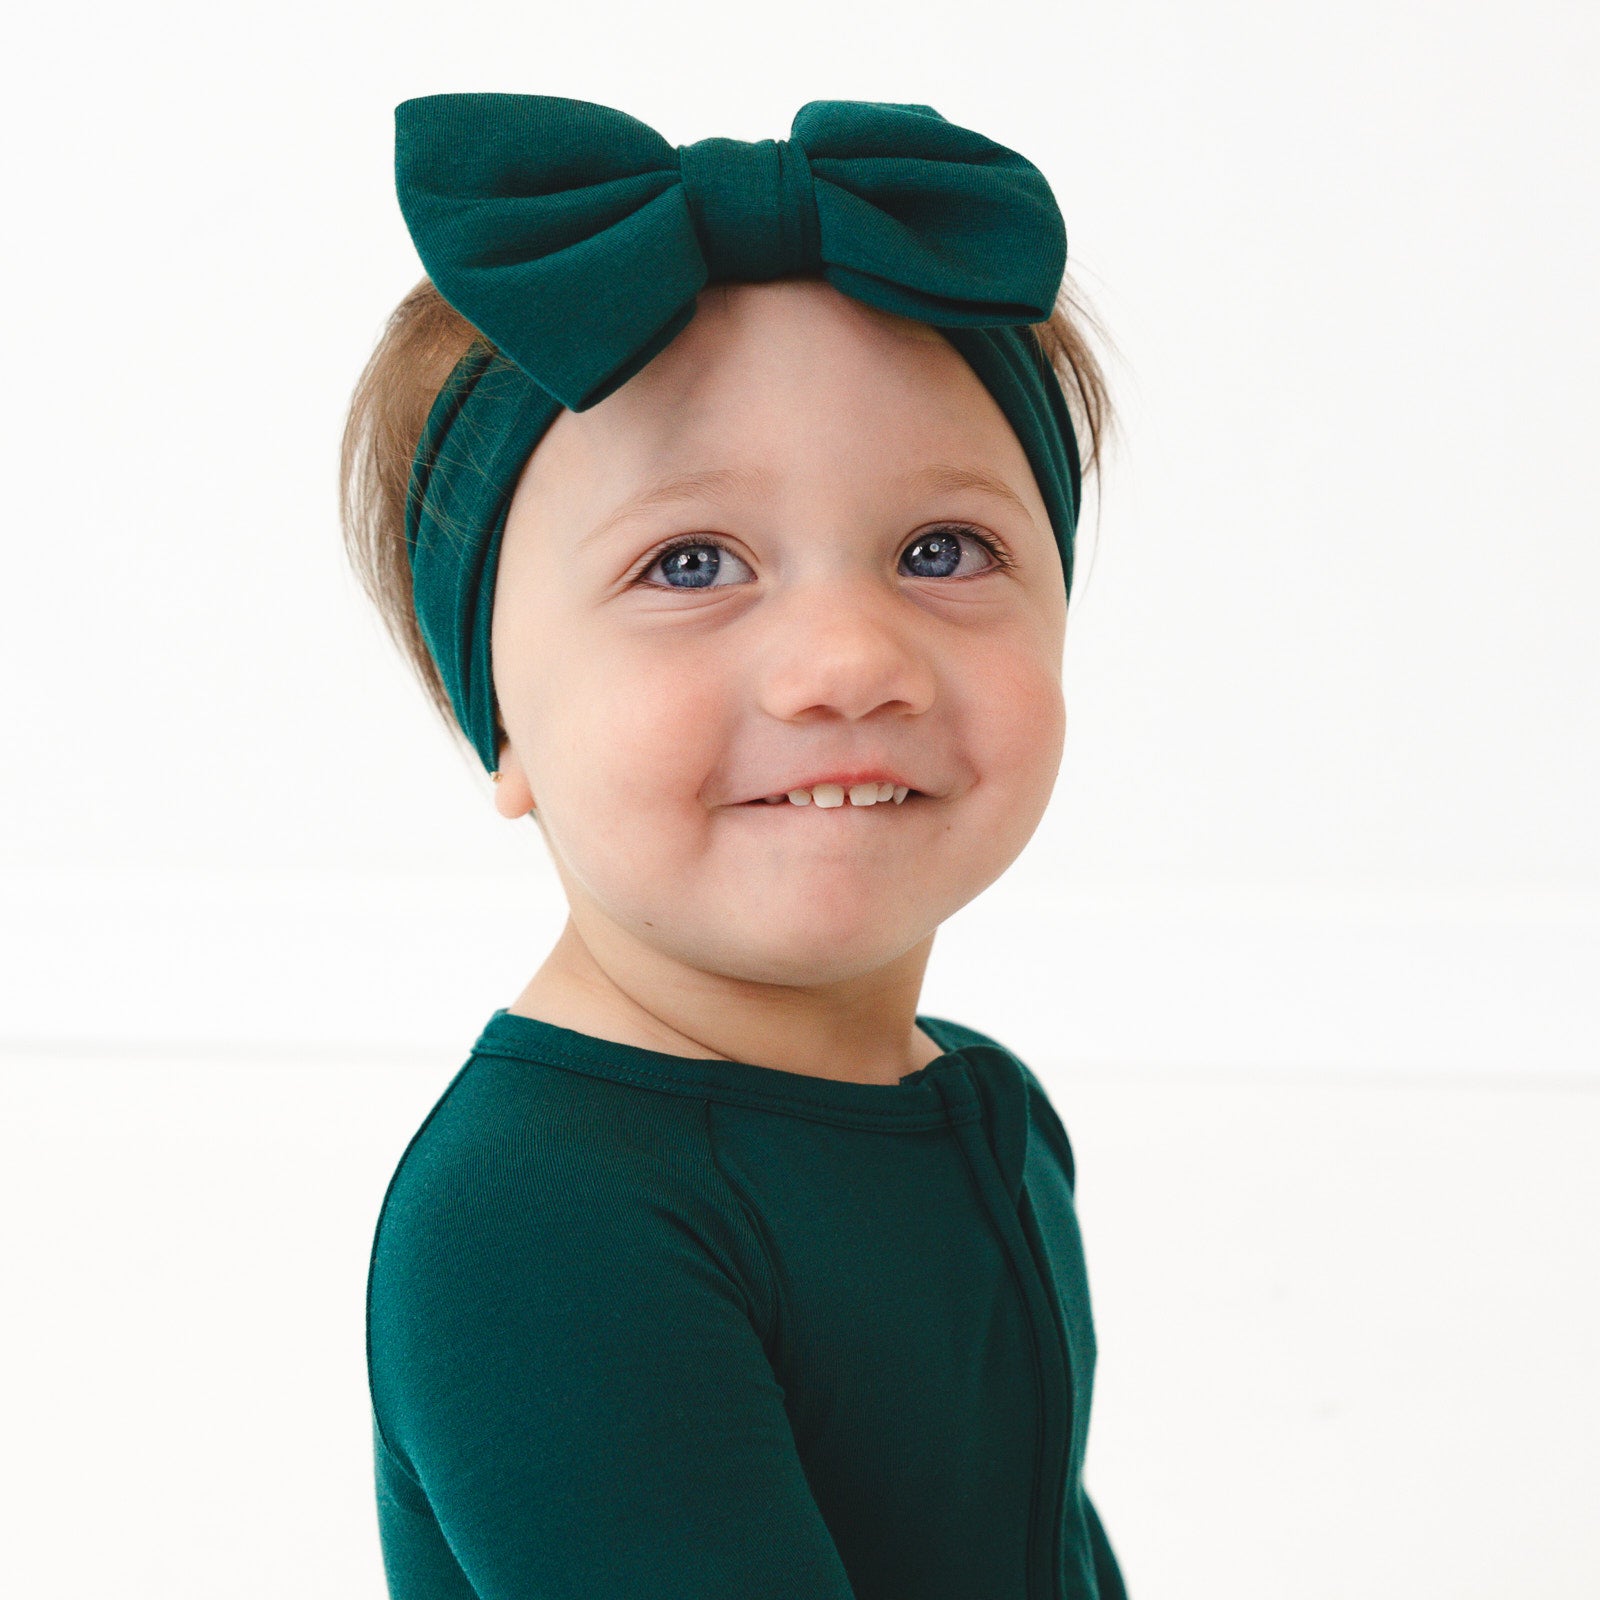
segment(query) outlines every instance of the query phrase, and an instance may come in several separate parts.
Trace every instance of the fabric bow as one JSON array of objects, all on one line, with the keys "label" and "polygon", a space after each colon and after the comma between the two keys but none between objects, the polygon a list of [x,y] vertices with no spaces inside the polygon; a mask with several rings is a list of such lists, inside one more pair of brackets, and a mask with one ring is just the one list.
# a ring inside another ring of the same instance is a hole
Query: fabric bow
[{"label": "fabric bow", "polygon": [[1050,516],[1069,593],[1081,476],[1079,453],[1062,387],[1026,326],[1051,316],[1066,264],[1065,225],[1046,179],[1022,156],[920,104],[811,100],[795,115],[788,140],[707,139],[677,147],[632,115],[582,99],[474,92],[411,98],[395,107],[395,185],[404,218],[433,286],[490,343],[474,342],[441,387],[419,437],[407,490],[406,535],[417,621],[461,726],[490,772],[498,760],[490,639],[495,566],[511,495],[528,456],[561,408],[586,411],[635,375],[693,319],[698,294],[709,282],[817,275],[860,302],[937,326],[989,390],[1021,442]]},{"label": "fabric bow", "polygon": [[1063,220],[1045,177],[1022,156],[922,105],[813,99],[795,113],[789,140],[712,138],[676,147],[646,123],[620,110],[582,100],[518,94],[442,94],[407,100],[396,109],[396,181],[402,212],[428,275],[443,296],[565,407],[581,412],[647,365],[692,319],[696,294],[710,282],[820,275],[840,291],[885,311],[951,327],[1020,325],[1050,317],[1068,253]]}]

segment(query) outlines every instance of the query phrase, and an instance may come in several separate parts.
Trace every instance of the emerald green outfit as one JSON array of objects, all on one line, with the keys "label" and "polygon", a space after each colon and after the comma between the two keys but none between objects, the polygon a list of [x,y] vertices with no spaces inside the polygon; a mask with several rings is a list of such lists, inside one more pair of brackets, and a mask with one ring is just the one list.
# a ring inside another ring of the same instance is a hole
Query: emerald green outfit
[{"label": "emerald green outfit", "polygon": [[498,1009],[402,1154],[378,1214],[367,1287],[368,1364],[382,1553],[394,1600],[1126,1600],[1117,1562],[1082,1480],[1096,1351],[1068,1137],[1037,1077],[998,1042],[950,1020],[916,1019],[944,1054],[890,1086],[808,1076],[747,1063],[682,1057],[609,1041]]},{"label": "emerald green outfit", "polygon": [[[1115,1556],[1081,1482],[1096,1351],[1067,1136],[1035,1076],[995,1041],[950,1021],[917,1019],[944,1054],[889,1086],[629,1047],[499,1010],[408,1146],[392,1176],[375,1231],[368,1287],[368,1362],[382,1552],[394,1600],[1125,1600]],[[567,97],[483,93],[421,96],[396,107],[395,187],[413,242],[436,289],[476,330],[425,418],[407,481],[405,533],[415,616],[463,734],[490,772],[498,765],[490,643],[496,566],[511,496],[529,456],[561,410],[586,411],[636,375],[690,323],[707,284],[813,276],[868,305],[933,325],[965,359],[1014,428],[1047,508],[1069,594],[1083,468],[1063,390],[1032,330],[1052,315],[1066,264],[1066,228],[1045,176],[1021,155],[921,104],[816,99],[799,108],[786,140],[703,139],[680,147],[626,112]]]}]

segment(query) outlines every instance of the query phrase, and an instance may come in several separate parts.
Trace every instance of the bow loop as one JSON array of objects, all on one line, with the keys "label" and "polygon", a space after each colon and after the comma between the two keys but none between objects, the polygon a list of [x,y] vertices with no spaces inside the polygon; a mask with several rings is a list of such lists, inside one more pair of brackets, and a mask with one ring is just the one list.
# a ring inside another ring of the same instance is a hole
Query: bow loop
[{"label": "bow loop", "polygon": [[1040,170],[1020,154],[919,104],[818,100],[804,104],[792,120],[792,138],[804,144],[816,183],[825,277],[839,290],[885,310],[946,327],[1014,326],[1045,321],[1052,313],[1068,259],[1065,225],[1049,184]]},{"label": "bow loop", "polygon": [[677,149],[685,194],[710,281],[764,281],[787,276],[815,276],[819,269],[817,207],[810,167],[803,147],[792,141],[745,141],[714,136]]}]

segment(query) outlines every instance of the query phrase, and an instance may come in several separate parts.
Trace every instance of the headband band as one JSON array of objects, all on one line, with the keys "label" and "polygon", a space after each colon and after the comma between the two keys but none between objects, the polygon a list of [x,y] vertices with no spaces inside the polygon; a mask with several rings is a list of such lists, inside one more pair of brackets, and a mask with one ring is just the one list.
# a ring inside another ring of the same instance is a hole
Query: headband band
[{"label": "headband band", "polygon": [[426,271],[440,295],[495,347],[475,342],[446,379],[429,413],[411,466],[405,526],[416,616],[460,724],[489,772],[498,767],[490,644],[494,576],[508,508],[521,468],[560,410],[586,411],[635,375],[688,325],[707,283],[818,276],[864,304],[934,325],[957,348],[1000,406],[1025,451],[1052,523],[1069,592],[1081,477],[1079,453],[1061,386],[1026,325],[1050,318],[1065,269],[1064,223],[1045,177],[1020,155],[919,105],[816,99],[797,111],[787,141],[711,138],[676,147],[634,116],[592,102],[551,96],[481,93],[415,97],[396,106],[396,186],[401,210]]}]

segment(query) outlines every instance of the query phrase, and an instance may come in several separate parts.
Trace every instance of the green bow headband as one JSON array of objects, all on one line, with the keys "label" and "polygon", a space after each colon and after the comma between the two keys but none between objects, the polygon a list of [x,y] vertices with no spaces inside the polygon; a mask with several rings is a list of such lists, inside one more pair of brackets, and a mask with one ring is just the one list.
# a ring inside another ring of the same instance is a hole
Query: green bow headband
[{"label": "green bow headband", "polygon": [[460,724],[490,772],[498,767],[490,645],[494,573],[509,503],[522,466],[561,408],[582,412],[622,386],[688,325],[707,283],[817,275],[858,301],[938,327],[990,391],[1018,435],[1051,518],[1069,592],[1081,477],[1079,454],[1061,388],[1026,326],[1051,316],[1067,260],[1064,223],[1044,175],[1021,156],[923,105],[811,100],[795,114],[788,141],[712,138],[676,147],[634,116],[588,101],[551,96],[481,93],[420,96],[396,106],[396,186],[402,214],[436,290],[497,348],[472,347],[448,377],[430,411],[412,464],[405,517],[416,616]]}]

